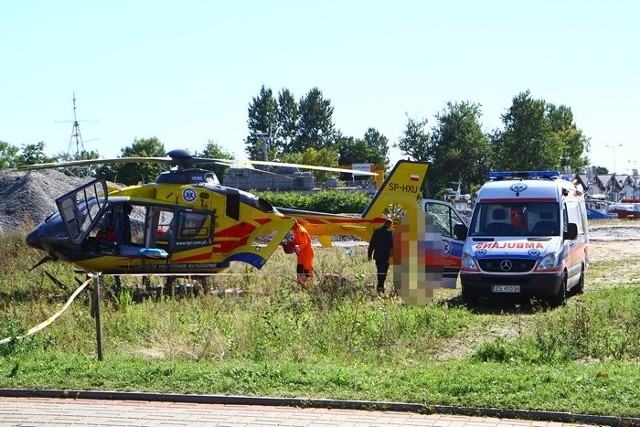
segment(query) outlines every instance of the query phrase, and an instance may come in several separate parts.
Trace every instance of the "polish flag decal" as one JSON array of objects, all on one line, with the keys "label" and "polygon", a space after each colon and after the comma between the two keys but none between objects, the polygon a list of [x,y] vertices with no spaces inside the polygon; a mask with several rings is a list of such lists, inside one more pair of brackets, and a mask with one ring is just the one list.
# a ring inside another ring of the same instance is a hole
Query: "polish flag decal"
[{"label": "polish flag decal", "polygon": [[419,181],[419,175],[416,175],[414,174],[410,176],[410,180],[413,181]]}]

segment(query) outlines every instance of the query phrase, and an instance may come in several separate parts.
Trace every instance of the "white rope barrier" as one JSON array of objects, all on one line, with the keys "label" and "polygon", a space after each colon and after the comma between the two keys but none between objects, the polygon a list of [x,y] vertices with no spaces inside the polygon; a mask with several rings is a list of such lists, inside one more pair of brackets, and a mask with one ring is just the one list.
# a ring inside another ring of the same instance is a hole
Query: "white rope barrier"
[{"label": "white rope barrier", "polygon": [[[24,335],[13,337],[8,337],[0,340],[0,345],[6,344],[12,341],[18,340],[34,334],[48,326],[60,316],[70,305],[73,301],[91,281],[91,277],[81,285],[71,296],[61,309],[46,320],[28,330]],[[157,274],[156,276],[179,277],[200,276],[223,277],[234,277],[258,275],[259,271],[251,272],[252,273],[247,272],[241,273],[227,273],[205,274],[206,273],[198,274],[188,274],[184,275],[174,274],[169,274],[165,275],[161,274]],[[149,275],[147,274],[127,274],[127,276],[139,276],[144,277]],[[351,248],[346,246],[345,251],[350,255],[351,253]]]},{"label": "white rope barrier", "polygon": [[28,336],[32,335],[48,326],[60,316],[70,305],[80,292],[90,283],[92,279],[88,279],[75,291],[61,309],[46,320],[27,331],[24,335],[15,337],[8,337],[4,339],[0,340],[0,345],[8,343],[12,341],[22,339]]}]

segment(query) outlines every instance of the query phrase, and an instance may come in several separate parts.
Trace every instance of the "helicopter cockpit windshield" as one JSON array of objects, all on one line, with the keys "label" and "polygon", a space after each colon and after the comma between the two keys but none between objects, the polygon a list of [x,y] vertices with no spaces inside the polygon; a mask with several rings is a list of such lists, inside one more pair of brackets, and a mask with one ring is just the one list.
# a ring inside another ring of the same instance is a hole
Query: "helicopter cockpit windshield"
[{"label": "helicopter cockpit windshield", "polygon": [[107,203],[108,199],[106,183],[104,179],[97,179],[86,184],[56,199],[56,203],[71,240],[75,244],[82,242],[97,220],[100,212]]}]

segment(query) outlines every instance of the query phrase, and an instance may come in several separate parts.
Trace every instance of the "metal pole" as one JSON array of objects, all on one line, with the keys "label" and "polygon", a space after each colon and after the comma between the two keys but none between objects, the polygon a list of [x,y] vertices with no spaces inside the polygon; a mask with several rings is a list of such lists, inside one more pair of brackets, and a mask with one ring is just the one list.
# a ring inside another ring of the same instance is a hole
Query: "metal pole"
[{"label": "metal pole", "polygon": [[[263,140],[263,157],[264,161],[267,161],[268,159],[268,140],[263,137],[262,142]],[[270,139],[270,136],[269,137]]]},{"label": "metal pole", "polygon": [[94,315],[96,323],[96,332],[97,348],[98,360],[102,361],[104,357],[103,356],[102,333],[101,315],[100,306],[100,289],[99,291],[100,283],[100,273],[89,273],[88,276],[93,278],[94,282],[93,286],[92,303],[92,314]]},{"label": "metal pole", "polygon": [[265,161],[267,161],[268,154],[267,139],[268,135],[271,135],[263,131],[256,131],[255,133],[258,138],[262,143],[263,159]]},{"label": "metal pole", "polygon": [[622,146],[623,145],[621,142],[620,144],[612,145],[607,144],[605,147],[610,148],[612,149],[613,159],[613,174],[617,173],[616,168],[616,150],[617,148]]}]

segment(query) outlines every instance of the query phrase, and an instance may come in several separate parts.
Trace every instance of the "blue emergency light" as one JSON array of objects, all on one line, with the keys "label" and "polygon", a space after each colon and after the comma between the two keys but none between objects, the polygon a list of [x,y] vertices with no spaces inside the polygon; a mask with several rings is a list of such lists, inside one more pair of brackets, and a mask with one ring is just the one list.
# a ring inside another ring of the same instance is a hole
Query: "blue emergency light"
[{"label": "blue emergency light", "polygon": [[[526,171],[504,172],[498,172],[490,171],[489,174],[489,179],[492,180],[522,179],[555,179],[560,177],[559,172],[555,171]],[[562,178],[567,179],[566,176]]]}]

